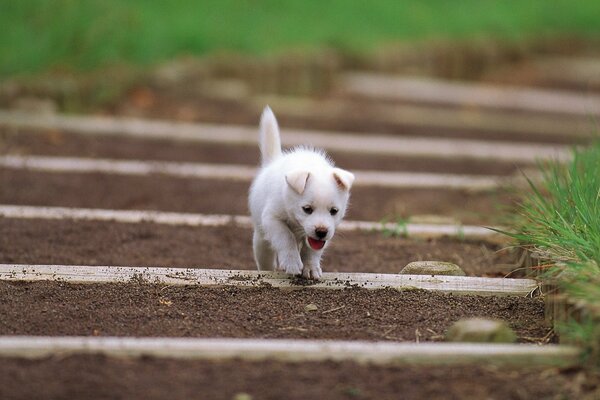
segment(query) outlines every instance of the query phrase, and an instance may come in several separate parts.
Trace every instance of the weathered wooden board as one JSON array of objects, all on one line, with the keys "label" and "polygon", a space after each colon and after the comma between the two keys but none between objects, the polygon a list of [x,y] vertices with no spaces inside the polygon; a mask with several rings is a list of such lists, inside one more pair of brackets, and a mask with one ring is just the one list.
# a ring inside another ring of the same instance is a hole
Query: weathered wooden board
[{"label": "weathered wooden board", "polygon": [[296,288],[309,287],[323,289],[341,289],[355,287],[369,289],[393,288],[400,290],[422,289],[459,294],[469,294],[503,296],[528,296],[537,291],[538,284],[535,280],[525,279],[491,278],[455,276],[405,275],[366,273],[324,273],[320,281],[308,281],[279,272],[266,272],[239,270],[147,267],[92,266],[38,265],[0,264],[0,280],[25,281],[56,280],[77,283],[103,283],[126,282],[132,279],[141,279],[149,282],[173,285],[219,285],[252,286],[265,284],[282,288]]},{"label": "weathered wooden board", "polygon": [[571,114],[581,116],[600,116],[600,96],[595,94],[582,94],[575,92],[503,86],[462,83],[434,79],[403,77],[366,73],[350,73],[345,75],[341,85],[345,92],[376,99],[407,101],[451,105],[459,107],[480,107],[496,109],[517,109],[522,111],[564,114]]},{"label": "weathered wooden board", "polygon": [[118,357],[137,357],[146,356],[182,359],[202,359],[215,360],[236,358],[254,361],[270,359],[292,362],[321,361],[353,361],[363,363],[388,364],[444,365],[478,363],[523,366],[548,365],[564,367],[577,364],[580,360],[581,351],[574,347],[550,345],[543,346],[522,344],[422,343],[364,342],[292,340],[229,339],[161,338],[97,337],[46,337],[6,336],[0,338],[0,357],[42,358],[54,355],[87,354],[102,354]]}]

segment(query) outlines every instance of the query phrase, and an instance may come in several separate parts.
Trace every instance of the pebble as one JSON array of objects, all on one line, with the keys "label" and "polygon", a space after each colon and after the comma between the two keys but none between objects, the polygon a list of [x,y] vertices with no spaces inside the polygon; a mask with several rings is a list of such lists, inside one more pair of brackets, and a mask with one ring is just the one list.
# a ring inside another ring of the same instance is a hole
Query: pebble
[{"label": "pebble", "polygon": [[253,396],[249,394],[244,392],[240,392],[240,393],[235,394],[232,399],[233,400],[253,400]]},{"label": "pebble", "polygon": [[506,322],[502,320],[479,318],[469,318],[467,319],[462,319],[454,323],[448,330],[446,336],[446,340],[452,342],[466,342],[489,343],[514,343],[516,340],[516,335]]},{"label": "pebble", "polygon": [[467,274],[457,265],[449,262],[433,261],[419,261],[417,262],[412,262],[406,265],[400,272],[400,274],[425,275],[441,275],[464,276]]}]

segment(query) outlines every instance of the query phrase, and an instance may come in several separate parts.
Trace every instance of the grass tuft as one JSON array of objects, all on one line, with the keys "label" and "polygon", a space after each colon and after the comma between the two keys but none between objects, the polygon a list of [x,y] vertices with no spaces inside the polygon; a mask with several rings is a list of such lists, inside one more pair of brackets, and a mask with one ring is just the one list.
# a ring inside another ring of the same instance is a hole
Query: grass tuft
[{"label": "grass tuft", "polygon": [[583,150],[573,150],[573,160],[566,165],[555,162],[547,162],[540,165],[543,175],[542,183],[538,186],[529,181],[533,193],[521,203],[519,216],[513,225],[516,233],[507,233],[547,261],[542,278],[557,286],[560,293],[565,296],[575,316],[559,323],[561,338],[587,346],[596,357],[600,357],[600,141]]}]

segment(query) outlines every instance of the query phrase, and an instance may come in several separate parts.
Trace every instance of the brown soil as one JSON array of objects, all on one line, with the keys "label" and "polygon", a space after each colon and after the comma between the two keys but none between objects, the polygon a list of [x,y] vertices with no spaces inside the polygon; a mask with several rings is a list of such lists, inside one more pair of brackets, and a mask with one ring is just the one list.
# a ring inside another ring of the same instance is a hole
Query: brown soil
[{"label": "brown soil", "polygon": [[[441,137],[498,141],[564,143],[573,143],[573,139],[568,132],[561,136],[557,135],[539,136],[500,130],[482,130],[471,128],[457,128],[433,126],[419,126],[408,123],[389,122],[381,118],[378,106],[382,103],[392,103],[400,108],[404,103],[414,106],[423,104],[398,101],[389,102],[370,99],[364,99],[359,96],[348,96],[343,94],[332,97],[340,97],[347,101],[346,105],[338,110],[336,114],[327,118],[306,116],[296,116],[277,113],[280,124],[284,128],[312,129],[361,133],[374,132],[382,134],[430,137]],[[121,99],[120,103],[109,111],[113,114],[146,118],[171,119],[189,121],[197,121],[226,124],[239,124],[256,126],[260,112],[260,107],[239,99],[233,100],[217,99],[203,96],[197,93],[187,93],[177,88],[158,89],[149,87],[139,87],[130,91],[130,96]],[[524,113],[520,110],[503,110],[499,112],[509,117],[515,113]],[[459,108],[450,106],[438,106],[442,109]],[[141,95],[146,99],[142,102],[138,101]],[[469,107],[474,113],[478,110],[473,107]],[[277,112],[277,106],[273,109]]]},{"label": "brown soil", "polygon": [[[195,143],[156,139],[142,140],[116,136],[85,136],[58,131],[36,132],[24,130],[0,128],[0,154],[16,154],[127,159],[154,160],[166,161],[258,165],[260,156],[257,145],[230,145],[203,143]],[[400,157],[385,155],[360,155],[337,152],[329,152],[339,166],[349,169],[450,173],[480,175],[506,175],[516,173],[519,167],[513,163],[507,163],[473,160]]]},{"label": "brown soil", "polygon": [[[361,339],[372,340],[438,340],[452,321],[465,316],[488,316],[506,319],[517,332],[521,341],[539,340],[549,331],[541,299],[455,296],[415,291],[320,290],[309,289],[168,287],[135,283],[106,285],[73,285],[62,283],[0,283],[0,334],[119,335]],[[69,356],[39,360],[3,359],[0,363],[0,398],[231,398],[242,391],[256,398],[399,398],[456,399],[505,398],[510,399],[599,398],[600,377],[579,370],[501,369],[490,367],[385,367],[344,363],[217,362],[146,359],[130,360],[93,356]],[[186,266],[252,268],[250,230],[237,227],[211,228],[168,227],[159,225],[0,219],[0,257],[3,262]],[[98,174],[57,174],[0,170],[0,203],[246,214],[247,184],[162,177],[133,178]],[[508,252],[493,254],[494,248],[480,243],[448,240],[422,241],[385,237],[376,233],[344,233],[337,236],[325,259],[325,270],[396,272],[406,263],[417,259],[440,259],[460,263],[470,275],[501,275],[515,256]],[[107,138],[84,139],[59,132],[36,136],[0,130],[0,152],[207,162],[232,162],[255,165],[259,157],[255,146],[223,146]],[[497,204],[510,205],[509,193],[470,193],[461,191],[356,189],[353,194],[353,206],[348,218],[374,220],[389,217],[434,214],[450,215],[466,223],[496,222]],[[217,101],[189,94],[193,91],[176,86],[159,90],[141,86],[108,111],[115,114],[257,126],[257,110],[238,101]],[[329,120],[280,116],[281,126],[433,137],[484,138],[478,130],[427,128],[379,121],[374,114],[376,103],[360,101]],[[456,160],[401,159],[332,153],[339,165],[346,168],[510,175],[516,168],[512,165]],[[540,141],[571,143],[569,137],[542,138],[499,131],[485,133],[485,140]],[[319,306],[314,313],[303,309],[310,302]]]},{"label": "brown soil", "polygon": [[[155,266],[246,269],[256,269],[252,256],[251,229],[233,226],[227,227],[199,227],[171,226],[145,223],[137,224],[59,220],[28,220],[0,218],[0,263],[36,264]],[[462,241],[445,238],[434,240],[421,240],[396,237],[389,238],[378,232],[338,232],[325,253],[322,267],[326,271],[398,273],[408,262],[423,260],[439,260],[458,263],[468,275],[485,276],[503,276],[515,268],[516,251],[509,249],[502,250],[497,246],[474,241]]]},{"label": "brown soil", "polygon": [[[60,356],[37,360],[3,358],[0,364],[0,397],[4,399],[145,399],[220,399],[229,400],[237,398],[268,399],[406,399],[456,400],[471,399],[505,399],[509,400],[536,399],[597,399],[600,394],[600,375],[576,369],[532,368],[500,368],[492,366],[456,366],[448,367],[384,366],[357,364],[352,362],[289,363],[272,361],[250,362],[237,360],[227,361],[192,361],[149,358],[123,359],[89,355],[85,356]],[[242,392],[252,397],[241,397]]]},{"label": "brown soil", "polygon": [[[233,214],[247,214],[247,194],[250,183],[205,179],[187,179],[159,175],[139,177],[94,173],[52,173],[21,170],[0,169],[0,203],[13,204],[101,208],[116,209],[146,209],[182,212]],[[462,190],[424,189],[400,189],[357,187],[352,189],[351,206],[346,218],[360,220],[379,221],[385,218],[409,217],[417,215],[430,214],[450,216],[465,224],[485,224],[498,223],[500,205],[511,204],[511,195],[505,192],[470,192]]]},{"label": "brown soil", "polygon": [[[307,288],[284,290],[264,286],[252,288],[150,285],[142,283],[78,285],[61,282],[12,283],[0,281],[0,335],[57,335],[228,337],[243,338],[296,338],[352,340],[439,341],[452,323],[463,317],[486,317],[503,319],[514,329],[521,341],[539,341],[551,331],[544,317],[544,302],[541,298],[507,297],[457,296],[417,290],[399,291],[392,289],[371,290],[361,289],[323,290]],[[305,311],[307,304],[317,305],[318,311]]]},{"label": "brown soil", "polygon": [[[536,87],[555,89],[585,93],[596,93],[600,92],[600,81],[597,75],[592,78],[590,72],[597,71],[597,69],[585,70],[578,73],[577,79],[574,72],[582,66],[564,64],[559,60],[545,58],[524,60],[509,67],[503,66],[490,70],[482,78],[483,81],[494,84]],[[598,59],[597,54],[594,58],[590,57],[587,62],[591,63],[593,58]]]},{"label": "brown soil", "polygon": [[[313,118],[302,116],[287,116],[283,114],[279,118],[282,127],[343,131],[360,133],[371,132],[379,134],[398,135],[438,138],[450,138],[495,141],[526,142],[569,144],[576,142],[585,142],[586,140],[579,138],[575,138],[568,131],[561,135],[531,135],[526,133],[487,128],[485,131],[476,128],[462,127],[456,128],[433,125],[429,126],[406,123],[391,122],[379,117],[378,107],[381,105],[376,101],[369,99],[362,101],[356,99],[349,102],[347,107],[340,109],[337,114],[326,118]],[[403,103],[393,102],[397,109],[402,109]],[[503,114],[510,118],[511,112],[497,112],[497,114]],[[407,102],[403,104],[411,104]]]}]

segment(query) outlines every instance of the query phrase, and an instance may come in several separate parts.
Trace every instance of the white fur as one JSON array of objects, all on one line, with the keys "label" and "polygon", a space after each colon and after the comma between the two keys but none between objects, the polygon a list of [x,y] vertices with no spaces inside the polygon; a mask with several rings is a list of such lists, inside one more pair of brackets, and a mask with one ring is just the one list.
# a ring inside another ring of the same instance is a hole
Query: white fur
[{"label": "white fur", "polygon": [[[260,146],[262,161],[262,166],[251,186],[249,196],[249,206],[254,228],[253,246],[255,260],[259,270],[267,270],[278,269],[294,275],[302,274],[306,278],[320,279],[322,273],[320,261],[324,248],[328,245],[345,213],[354,177],[352,173],[335,167],[324,152],[302,147],[283,153],[281,149],[279,130],[276,119],[270,108],[266,107],[261,117],[260,130]],[[323,234],[327,231],[323,238],[325,244],[322,249],[316,250],[309,245],[308,238],[319,239],[317,230]],[[308,214],[302,207],[312,206],[312,213]],[[338,210],[337,215],[330,215],[333,208]]]}]

